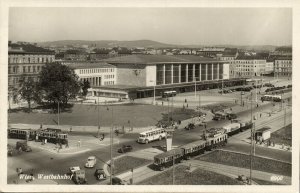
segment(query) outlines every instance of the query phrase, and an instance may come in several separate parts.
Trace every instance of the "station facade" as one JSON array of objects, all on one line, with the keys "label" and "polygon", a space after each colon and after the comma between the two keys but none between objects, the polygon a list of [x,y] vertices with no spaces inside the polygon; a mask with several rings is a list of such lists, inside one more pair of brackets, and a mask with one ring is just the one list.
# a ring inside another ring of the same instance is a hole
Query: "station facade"
[{"label": "station facade", "polygon": [[241,78],[229,80],[229,64],[224,61],[192,55],[169,56],[163,55],[130,55],[103,60],[101,61],[116,67],[116,80],[114,85],[104,86],[97,86],[90,89],[94,96],[103,96],[103,92],[107,93],[112,92],[111,97],[128,98],[139,98],[150,97],[154,95],[154,89],[156,89],[156,95],[161,95],[162,91],[175,90],[178,92],[185,92],[194,91],[195,87],[199,90],[214,88],[220,88],[223,84],[228,85],[241,85],[245,80]]}]

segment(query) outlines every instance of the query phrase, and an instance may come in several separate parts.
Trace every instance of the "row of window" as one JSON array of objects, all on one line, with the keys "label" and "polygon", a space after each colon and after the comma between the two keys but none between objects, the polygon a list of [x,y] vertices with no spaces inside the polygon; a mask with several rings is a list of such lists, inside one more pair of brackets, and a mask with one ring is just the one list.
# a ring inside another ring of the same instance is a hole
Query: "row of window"
[{"label": "row of window", "polygon": [[279,64],[292,64],[292,61],[290,60],[276,60],[276,62],[274,63]]},{"label": "row of window", "polygon": [[83,74],[98,73],[113,72],[114,72],[114,68],[96,68],[94,69],[81,69],[79,72],[79,74]]},{"label": "row of window", "polygon": [[104,85],[114,85],[114,81],[106,81],[105,80]]},{"label": "row of window", "polygon": [[[17,86],[20,82],[21,78],[19,77],[8,77],[8,85]],[[24,77],[25,81],[29,80],[30,79],[34,80],[35,81],[39,80],[38,79],[38,77]]]},{"label": "row of window", "polygon": [[50,55],[46,55],[42,56],[38,55],[9,55],[9,57],[8,62],[11,63],[49,63],[54,61],[54,56]]},{"label": "row of window", "polygon": [[236,60],[235,63],[246,64],[253,64],[266,63],[266,61],[264,60]]},{"label": "row of window", "polygon": [[104,75],[105,80],[106,79],[110,79],[115,78],[115,75]]},{"label": "row of window", "polygon": [[8,69],[8,74],[12,74],[25,73],[37,73],[41,71],[42,70],[42,66],[38,66],[34,65],[35,66],[9,66]]}]

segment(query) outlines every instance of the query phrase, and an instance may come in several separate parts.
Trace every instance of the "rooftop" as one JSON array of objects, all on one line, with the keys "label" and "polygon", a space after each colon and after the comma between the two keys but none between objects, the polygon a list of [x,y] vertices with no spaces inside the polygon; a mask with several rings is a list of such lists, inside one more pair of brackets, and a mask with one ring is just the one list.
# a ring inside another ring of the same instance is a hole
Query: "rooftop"
[{"label": "rooftop", "polygon": [[71,63],[66,62],[64,63],[63,64],[70,67],[71,68],[75,69],[79,69],[96,68],[114,68],[116,67],[107,63],[101,62],[94,63],[90,62],[69,62]]},{"label": "rooftop", "polygon": [[46,54],[54,54],[54,51],[53,51],[36,46],[32,44],[23,44],[12,43],[7,46],[9,46],[9,50],[8,52],[9,54],[20,53],[32,53],[32,54],[36,53],[41,54],[39,53]]},{"label": "rooftop", "polygon": [[213,62],[217,62],[220,60],[192,55],[165,55],[129,55],[127,56],[123,56],[106,59],[102,60],[102,61],[113,64],[148,64],[167,63],[194,63]]}]

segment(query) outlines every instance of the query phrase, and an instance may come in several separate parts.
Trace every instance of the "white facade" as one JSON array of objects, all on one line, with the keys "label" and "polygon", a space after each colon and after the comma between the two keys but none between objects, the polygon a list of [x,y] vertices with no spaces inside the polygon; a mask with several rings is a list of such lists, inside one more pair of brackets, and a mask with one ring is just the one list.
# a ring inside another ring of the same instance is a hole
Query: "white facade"
[{"label": "white facade", "polygon": [[77,75],[78,75],[80,80],[83,81],[89,81],[91,87],[96,86],[114,85],[117,83],[116,80],[116,68],[114,67],[104,67],[94,68],[90,68],[86,67],[88,68],[82,68],[76,69],[74,70]]},{"label": "white facade", "polygon": [[246,77],[261,76],[265,73],[266,65],[266,60],[248,59],[239,59],[234,61],[232,68],[234,72],[233,73],[235,78],[240,77]]}]

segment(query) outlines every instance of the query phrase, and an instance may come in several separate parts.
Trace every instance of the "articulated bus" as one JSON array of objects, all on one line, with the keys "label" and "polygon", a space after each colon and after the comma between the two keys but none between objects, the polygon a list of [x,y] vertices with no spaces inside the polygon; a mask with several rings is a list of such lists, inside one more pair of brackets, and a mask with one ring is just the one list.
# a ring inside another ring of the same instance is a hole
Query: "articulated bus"
[{"label": "articulated bus", "polygon": [[157,128],[153,129],[150,130],[146,131],[145,131],[141,133],[140,134],[137,140],[138,143],[145,143],[147,144],[152,141],[156,140],[160,140],[166,137],[166,132],[164,128]]}]

